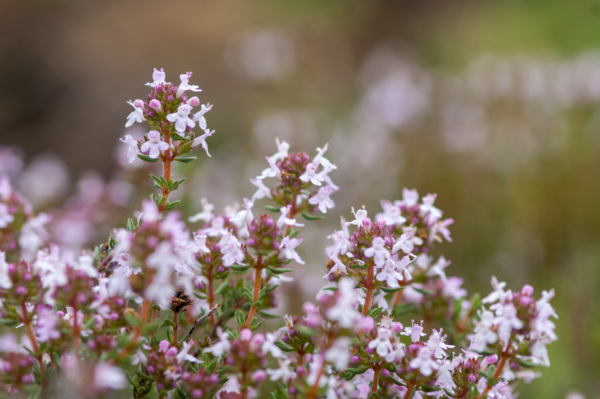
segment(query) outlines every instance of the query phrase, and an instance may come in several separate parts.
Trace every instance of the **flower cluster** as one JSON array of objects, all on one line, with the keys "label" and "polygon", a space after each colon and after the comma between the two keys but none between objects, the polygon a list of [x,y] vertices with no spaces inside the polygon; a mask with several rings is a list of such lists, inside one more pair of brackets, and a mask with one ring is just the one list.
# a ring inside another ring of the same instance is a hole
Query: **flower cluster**
[{"label": "flower cluster", "polygon": [[[460,278],[446,275],[449,260],[431,254],[436,244],[451,240],[449,226],[453,223],[435,206],[436,194],[420,197],[416,190],[404,189],[402,201],[382,201],[383,211],[371,219],[364,205],[328,237],[333,242],[325,248],[322,286],[315,301],[304,303],[302,315],[285,315],[279,325],[263,321],[277,318],[278,288],[289,281],[292,268],[304,268],[300,217],[311,223],[336,206],[331,197],[338,189],[329,176],[337,167],[326,158],[327,143],[313,157],[303,152],[291,152],[288,142],[276,140],[277,152],[266,159],[268,166],[250,183],[257,188],[252,196],[218,214],[206,198],[201,200],[202,212],[183,218],[168,197],[186,179],[174,180],[170,163],[194,159],[181,156],[201,145],[209,155],[205,139],[214,133],[207,129],[204,115],[213,106],[206,104],[194,115],[191,110],[200,104],[197,97],[187,98],[186,91],[200,91],[188,82],[192,73],[182,74],[180,86],[165,82],[165,72],[155,70],[147,101],[135,100],[126,125],[144,121],[151,129],[139,143],[126,135],[130,161],[136,157],[148,162],[163,162],[163,175],[150,177],[161,193],[141,202],[141,210],[93,250],[68,250],[50,242],[44,226],[51,221],[45,214],[35,215],[25,199],[13,190],[8,177],[0,177],[0,321],[13,331],[0,336],[0,386],[12,395],[100,397],[128,388],[133,398],[236,398],[269,397],[277,399],[316,398],[514,398],[518,380],[527,382],[540,375],[536,368],[550,365],[546,346],[557,339],[552,319],[558,317],[550,304],[554,291],[544,291],[538,300],[528,284],[515,293],[493,277],[493,292],[481,300],[477,294],[469,298]],[[192,129],[198,125],[205,133],[196,138]],[[267,211],[256,211],[259,200]]]}]

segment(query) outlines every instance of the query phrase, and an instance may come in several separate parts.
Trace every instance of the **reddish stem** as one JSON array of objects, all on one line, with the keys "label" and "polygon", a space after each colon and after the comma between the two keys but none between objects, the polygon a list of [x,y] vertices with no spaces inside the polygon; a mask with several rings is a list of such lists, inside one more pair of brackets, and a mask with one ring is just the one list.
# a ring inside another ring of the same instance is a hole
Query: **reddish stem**
[{"label": "reddish stem", "polygon": [[374,294],[374,264],[371,262],[368,267],[367,276],[367,282],[366,286],[367,290],[365,301],[363,309],[363,315],[365,317],[371,306]]},{"label": "reddish stem", "polygon": [[[214,284],[212,276],[212,268],[209,268],[208,281],[208,295],[209,309],[212,309],[214,306],[214,299],[215,301],[214,292]],[[212,333],[215,324],[215,320],[214,311],[209,317],[209,331]]]},{"label": "reddish stem", "polygon": [[404,397],[404,399],[410,399],[411,395],[412,392],[416,384],[416,382],[412,381],[408,384],[407,389],[407,391]]},{"label": "reddish stem", "polygon": [[178,347],[178,338],[179,318],[179,312],[174,312],[174,319],[173,336],[173,340],[172,345],[176,347]]},{"label": "reddish stem", "polygon": [[[294,219],[296,215],[297,211],[296,204],[297,200],[296,195],[293,195],[292,200],[292,206],[290,210],[289,217],[290,219]],[[290,225],[288,225],[285,232],[284,237],[288,235],[290,231],[292,226]]]},{"label": "reddish stem", "polygon": [[379,376],[380,370],[379,366],[375,366],[373,369],[374,373],[374,377],[372,386],[371,391],[371,393],[373,393],[377,392],[378,388]]},{"label": "reddish stem", "polygon": [[251,324],[257,309],[254,303],[258,300],[261,287],[262,264],[262,260],[259,254],[258,263],[255,269],[256,270],[255,277],[253,297],[251,308],[249,312],[247,320],[245,324],[244,323],[244,328],[250,328]]}]

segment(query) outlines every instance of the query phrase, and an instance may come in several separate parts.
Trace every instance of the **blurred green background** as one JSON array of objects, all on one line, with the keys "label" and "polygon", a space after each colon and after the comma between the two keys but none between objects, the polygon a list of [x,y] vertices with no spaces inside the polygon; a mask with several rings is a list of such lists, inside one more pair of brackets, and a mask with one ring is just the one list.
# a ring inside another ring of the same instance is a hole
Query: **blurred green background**
[{"label": "blurred green background", "polygon": [[209,141],[212,158],[201,156],[196,169],[187,166],[177,172],[191,177],[187,192],[183,192],[186,216],[200,210],[199,199],[206,196],[220,208],[254,192],[247,180],[264,169],[262,158],[275,152],[274,137],[290,140],[293,150],[313,151],[329,141],[329,158],[341,168],[330,176],[342,188],[334,197],[337,206],[319,227],[306,233],[305,249],[316,244],[317,251],[305,251],[311,273],[289,289],[295,293],[307,278],[319,279],[323,272],[322,239],[353,206],[367,205],[371,215],[379,211],[379,198],[399,199],[402,187],[416,188],[422,194],[438,192],[437,205],[456,221],[452,228],[453,243],[439,247],[453,263],[447,273],[462,276],[469,291],[488,292],[491,275],[507,281],[513,290],[528,282],[539,291],[555,287],[559,340],[549,347],[552,366],[529,385],[520,387],[521,398],[563,398],[572,390],[592,399],[600,395],[600,7],[599,0],[504,0],[500,1],[414,0],[284,0],[70,1],[36,1],[4,0],[0,5],[0,145],[21,147],[28,166],[53,154],[65,163],[65,180],[31,194],[38,210],[64,202],[86,170],[96,170],[107,180],[123,179],[114,152],[130,109],[125,100],[145,97],[153,68],[165,68],[168,81],[178,82],[178,74],[193,70],[192,83],[202,86],[201,101],[216,104],[206,119],[217,132]]}]

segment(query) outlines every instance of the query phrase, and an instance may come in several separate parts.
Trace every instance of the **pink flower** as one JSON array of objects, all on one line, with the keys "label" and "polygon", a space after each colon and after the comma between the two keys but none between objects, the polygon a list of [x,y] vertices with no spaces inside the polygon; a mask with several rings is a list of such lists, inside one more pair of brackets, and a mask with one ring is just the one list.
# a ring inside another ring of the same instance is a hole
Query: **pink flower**
[{"label": "pink flower", "polygon": [[160,71],[155,68],[152,76],[154,81],[151,83],[146,83],[147,86],[155,87],[161,84],[166,84],[165,80],[166,76],[166,75],[162,67]]},{"label": "pink flower", "polygon": [[192,128],[195,126],[195,122],[191,119],[189,117],[192,107],[186,104],[181,104],[178,108],[176,113],[172,113],[166,116],[168,121],[174,123],[176,131],[180,133],[184,133],[187,127]]},{"label": "pink flower", "polygon": [[127,155],[129,163],[133,163],[135,159],[138,152],[138,141],[134,139],[131,135],[127,135],[126,134],[125,139],[118,139],[129,146]]},{"label": "pink flower", "polygon": [[309,199],[308,202],[311,204],[316,205],[318,204],[319,209],[322,213],[326,213],[328,208],[334,208],[335,205],[330,196],[333,192],[333,188],[327,186],[325,187],[321,187],[315,196]]},{"label": "pink flower", "polygon": [[293,238],[288,237],[290,236],[285,236],[281,242],[280,246],[280,250],[283,252],[283,256],[287,259],[291,259],[301,264],[306,264],[299,256],[295,249],[297,247],[302,243],[303,239]]},{"label": "pink flower", "polygon": [[178,88],[176,95],[178,97],[180,97],[184,92],[188,90],[196,92],[198,92],[203,91],[196,85],[191,85],[189,84],[189,80],[192,75],[192,72],[187,72],[186,74],[182,74],[180,75],[181,83]]},{"label": "pink flower", "polygon": [[125,127],[131,127],[134,123],[138,123],[142,122],[146,120],[143,114],[144,110],[143,109],[143,102],[140,100],[135,100],[134,102],[128,101],[128,103],[135,109],[127,116],[127,122]]},{"label": "pink flower", "polygon": [[309,182],[310,181],[313,185],[320,186],[322,185],[323,177],[316,173],[316,171],[319,165],[314,163],[308,163],[306,167],[306,169],[305,173],[300,176],[299,179],[305,182]]}]

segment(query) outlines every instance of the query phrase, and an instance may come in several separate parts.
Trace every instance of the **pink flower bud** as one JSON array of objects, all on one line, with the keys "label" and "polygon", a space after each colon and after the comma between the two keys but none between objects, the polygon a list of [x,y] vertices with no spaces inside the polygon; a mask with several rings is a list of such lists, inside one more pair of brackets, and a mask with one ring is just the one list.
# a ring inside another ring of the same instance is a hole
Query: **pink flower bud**
[{"label": "pink flower bud", "polygon": [[133,103],[134,107],[139,108],[144,108],[144,102],[142,100],[138,99],[136,99]]},{"label": "pink flower bud", "polygon": [[166,356],[171,357],[175,357],[178,353],[178,349],[175,347],[171,347],[167,350],[166,355]]},{"label": "pink flower bud", "polygon": [[368,333],[369,332],[374,329],[374,322],[372,318],[368,316],[363,318],[362,319],[359,323],[359,329],[364,331]]},{"label": "pink flower bud", "polygon": [[534,288],[530,285],[527,284],[522,287],[521,292],[522,295],[529,296],[533,295],[534,291]]},{"label": "pink flower bud", "polygon": [[198,389],[194,389],[192,392],[192,397],[197,398],[201,398],[202,396],[202,391]]},{"label": "pink flower bud", "polygon": [[241,331],[240,336],[239,336],[242,341],[249,341],[252,337],[252,333],[250,329],[249,329],[246,328]]},{"label": "pink flower bud", "polygon": [[158,112],[162,112],[162,105],[160,101],[156,99],[152,99],[149,103],[150,108],[151,108],[157,111]]},{"label": "pink flower bud", "polygon": [[261,382],[265,380],[266,376],[266,372],[263,370],[256,370],[252,375],[252,380],[255,382]]},{"label": "pink flower bud", "polygon": [[165,340],[162,340],[159,344],[159,352],[166,352],[169,348],[169,341]]},{"label": "pink flower bud", "polygon": [[200,102],[197,96],[195,96],[187,100],[186,104],[191,105],[189,106],[194,106],[194,107],[199,105],[200,103]]}]

